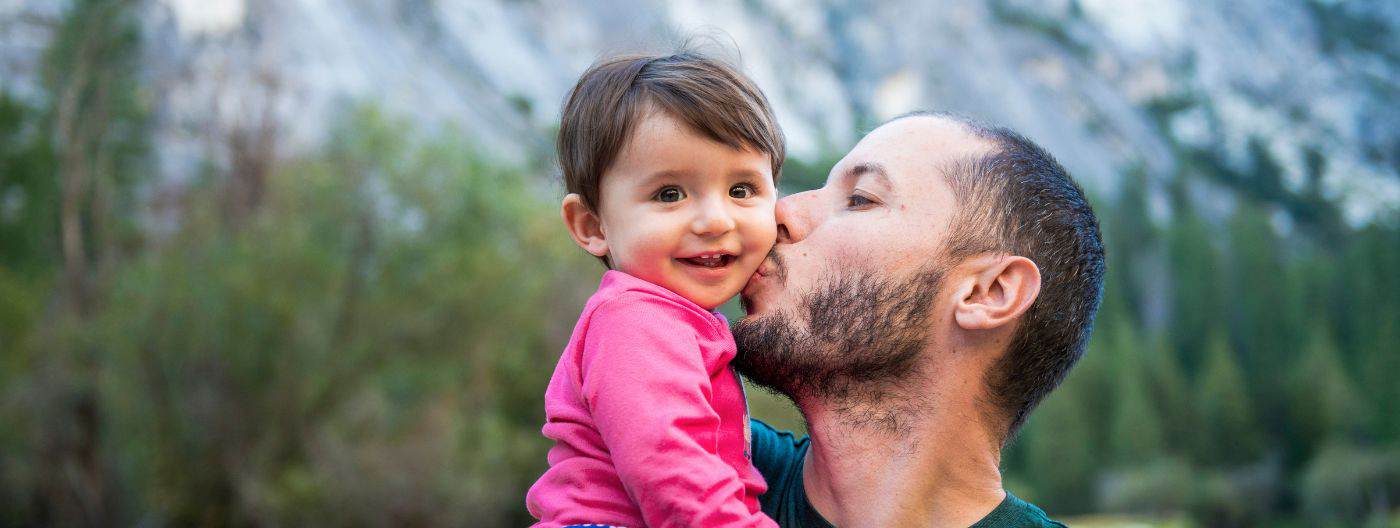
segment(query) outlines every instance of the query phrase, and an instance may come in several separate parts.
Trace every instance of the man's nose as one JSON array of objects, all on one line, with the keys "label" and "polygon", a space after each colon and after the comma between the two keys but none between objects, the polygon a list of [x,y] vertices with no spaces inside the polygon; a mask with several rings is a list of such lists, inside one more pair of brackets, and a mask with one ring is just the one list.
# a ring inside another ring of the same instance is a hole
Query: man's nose
[{"label": "man's nose", "polygon": [[722,234],[734,229],[737,224],[722,200],[705,200],[700,204],[692,223],[691,228],[694,233],[701,236],[712,236]]},{"label": "man's nose", "polygon": [[794,243],[806,238],[814,224],[811,205],[817,196],[816,191],[805,191],[782,198],[778,202],[775,209],[775,214],[778,230],[778,243]]}]

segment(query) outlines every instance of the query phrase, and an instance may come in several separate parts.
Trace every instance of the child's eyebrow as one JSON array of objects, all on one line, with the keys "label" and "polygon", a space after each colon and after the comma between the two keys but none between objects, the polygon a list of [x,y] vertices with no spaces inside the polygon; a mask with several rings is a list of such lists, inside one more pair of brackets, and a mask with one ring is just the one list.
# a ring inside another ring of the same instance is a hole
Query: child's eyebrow
[{"label": "child's eyebrow", "polygon": [[671,169],[665,169],[645,175],[640,181],[640,185],[645,186],[650,185],[658,181],[667,180],[673,180],[686,177],[692,174],[688,171]]},{"label": "child's eyebrow", "polygon": [[[646,175],[639,180],[639,186],[646,187],[653,185],[661,181],[671,181],[688,179],[697,176],[694,171],[682,169],[663,169]],[[737,169],[728,173],[727,177],[731,179],[757,180],[764,179],[763,173],[759,171],[751,169]]]},{"label": "child's eyebrow", "polygon": [[764,179],[764,175],[762,172],[750,169],[738,169],[729,173],[729,177],[737,179]]}]

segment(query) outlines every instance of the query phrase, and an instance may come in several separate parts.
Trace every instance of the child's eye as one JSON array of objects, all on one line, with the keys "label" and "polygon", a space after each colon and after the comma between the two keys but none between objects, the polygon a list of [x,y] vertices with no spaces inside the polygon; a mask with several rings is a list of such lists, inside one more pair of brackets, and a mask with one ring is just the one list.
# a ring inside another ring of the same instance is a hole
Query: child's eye
[{"label": "child's eye", "polygon": [[875,202],[859,194],[853,194],[847,197],[847,207],[856,208],[874,204]]},{"label": "child's eye", "polygon": [[678,187],[672,186],[667,186],[658,191],[654,197],[656,200],[667,203],[680,201],[686,197],[685,192]]},{"label": "child's eye", "polygon": [[729,194],[731,198],[740,199],[744,199],[752,197],[757,194],[757,190],[753,185],[745,183],[743,184],[736,185],[729,190]]}]

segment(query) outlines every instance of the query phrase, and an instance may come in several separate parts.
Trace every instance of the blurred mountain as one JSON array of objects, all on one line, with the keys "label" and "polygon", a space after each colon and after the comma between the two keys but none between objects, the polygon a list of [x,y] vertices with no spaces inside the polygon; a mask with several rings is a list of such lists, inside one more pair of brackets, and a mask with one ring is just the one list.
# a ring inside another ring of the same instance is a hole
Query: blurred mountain
[{"label": "blurred mountain", "polygon": [[[910,109],[927,108],[953,111],[1009,125],[1047,146],[1093,191],[1111,194],[1124,171],[1138,170],[1160,185],[1197,168],[1182,169],[1183,158],[1212,168],[1216,182],[1286,205],[1313,197],[1339,205],[1335,214],[1354,224],[1396,214],[1400,198],[1400,3],[1383,1],[1277,0],[1066,0],[910,1],[780,0],[568,1],[546,0],[147,0],[138,2],[144,39],[144,65],[162,182],[185,182],[204,167],[230,164],[242,137],[276,138],[253,145],[281,157],[318,147],[346,105],[369,98],[425,127],[460,127],[487,151],[512,162],[546,158],[563,96],[583,69],[604,53],[667,50],[690,36],[738,61],[770,96],[796,158],[817,161],[839,157],[867,128]],[[23,97],[44,97],[37,81],[47,32],[65,2],[49,0],[0,1],[0,85]],[[1171,214],[1163,203],[1149,213]]]}]

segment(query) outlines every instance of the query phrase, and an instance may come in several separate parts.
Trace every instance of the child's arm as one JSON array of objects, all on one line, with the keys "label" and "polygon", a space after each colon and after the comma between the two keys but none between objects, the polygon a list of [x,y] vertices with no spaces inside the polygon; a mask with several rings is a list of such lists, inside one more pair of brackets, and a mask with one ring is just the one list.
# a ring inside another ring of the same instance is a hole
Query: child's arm
[{"label": "child's arm", "polygon": [[710,404],[710,378],[693,330],[685,321],[695,317],[687,308],[665,299],[644,294],[626,294],[597,308],[591,318],[580,367],[583,374],[583,394],[626,491],[639,508],[648,526],[777,526],[760,512],[750,513],[745,503],[745,487],[735,470],[718,456],[719,417]]}]

